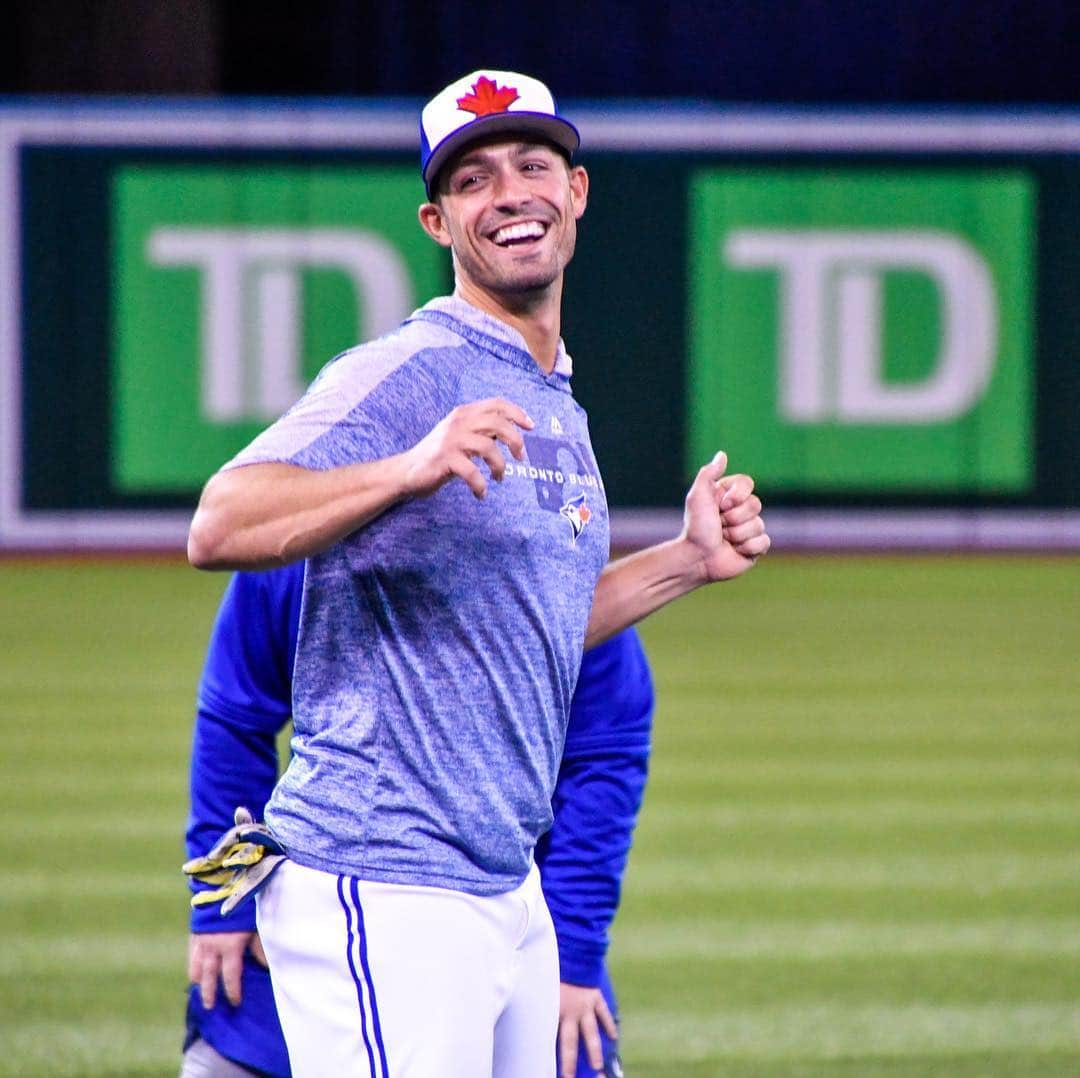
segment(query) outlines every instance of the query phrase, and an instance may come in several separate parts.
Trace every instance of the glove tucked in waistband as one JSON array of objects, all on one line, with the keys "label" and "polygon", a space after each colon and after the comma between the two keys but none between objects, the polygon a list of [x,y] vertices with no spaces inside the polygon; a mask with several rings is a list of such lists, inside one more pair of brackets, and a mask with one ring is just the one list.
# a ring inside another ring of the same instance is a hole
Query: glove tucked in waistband
[{"label": "glove tucked in waistband", "polygon": [[272,874],[285,858],[285,852],[264,823],[255,823],[250,812],[245,807],[237,807],[234,816],[234,826],[227,831],[207,854],[184,863],[181,870],[190,878],[213,888],[196,892],[191,899],[192,908],[221,902],[221,915],[226,915],[266,884]]}]

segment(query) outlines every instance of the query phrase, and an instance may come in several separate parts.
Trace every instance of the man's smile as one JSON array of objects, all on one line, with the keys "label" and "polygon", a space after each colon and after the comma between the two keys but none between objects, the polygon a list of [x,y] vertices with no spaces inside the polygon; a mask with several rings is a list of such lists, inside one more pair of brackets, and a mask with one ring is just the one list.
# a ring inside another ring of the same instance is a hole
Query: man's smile
[{"label": "man's smile", "polygon": [[488,240],[501,247],[515,247],[530,244],[541,239],[546,235],[549,226],[545,223],[535,219],[503,225],[488,235]]}]

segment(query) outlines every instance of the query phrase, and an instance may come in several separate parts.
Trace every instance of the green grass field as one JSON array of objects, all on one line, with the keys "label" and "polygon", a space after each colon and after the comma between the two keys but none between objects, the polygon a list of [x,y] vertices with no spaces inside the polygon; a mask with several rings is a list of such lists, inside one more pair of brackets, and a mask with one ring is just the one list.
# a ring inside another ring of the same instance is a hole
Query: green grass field
[{"label": "green grass field", "polygon": [[[657,615],[642,629],[657,675],[659,698],[652,775],[614,937],[611,963],[621,995],[627,1074],[639,1076],[1056,1077],[1080,1072],[1080,559],[922,557],[882,559],[774,556],[743,582],[697,594]],[[177,565],[12,561],[0,565],[0,1075],[176,1075],[185,984],[186,892],[179,871],[192,700],[209,622],[224,581]]]}]

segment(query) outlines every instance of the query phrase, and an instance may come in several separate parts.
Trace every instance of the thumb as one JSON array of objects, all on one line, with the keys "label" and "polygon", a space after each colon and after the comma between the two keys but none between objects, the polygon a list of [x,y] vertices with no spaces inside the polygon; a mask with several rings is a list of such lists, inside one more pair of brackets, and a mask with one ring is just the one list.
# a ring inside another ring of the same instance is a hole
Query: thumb
[{"label": "thumb", "polygon": [[259,934],[255,932],[252,937],[249,944],[249,949],[254,959],[264,968],[268,968],[268,963]]},{"label": "thumb", "polygon": [[728,462],[727,454],[723,451],[718,451],[711,460],[700,468],[689,491],[689,495],[699,497],[703,491],[708,491],[711,495],[719,482],[724,476]]},{"label": "thumb", "polygon": [[719,450],[706,467],[710,478],[714,481],[718,480],[725,474],[728,463],[728,457],[725,451]]}]

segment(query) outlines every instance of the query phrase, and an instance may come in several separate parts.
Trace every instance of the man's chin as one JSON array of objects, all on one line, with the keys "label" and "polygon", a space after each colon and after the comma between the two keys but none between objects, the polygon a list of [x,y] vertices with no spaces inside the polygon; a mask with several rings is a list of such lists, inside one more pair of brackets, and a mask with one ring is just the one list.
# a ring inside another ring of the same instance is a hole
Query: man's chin
[{"label": "man's chin", "polygon": [[543,269],[538,267],[529,269],[522,269],[498,275],[492,282],[493,290],[506,295],[526,296],[535,293],[542,293],[551,287],[559,277],[559,273],[549,268]]},{"label": "man's chin", "polygon": [[561,278],[561,266],[554,264],[552,260],[537,261],[531,264],[523,260],[515,264],[478,264],[459,263],[456,268],[458,274],[465,277],[474,287],[496,298],[503,297],[516,303],[526,302],[533,298],[542,298]]}]

